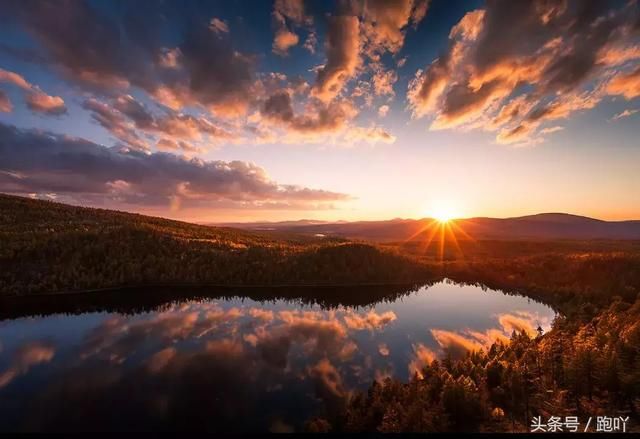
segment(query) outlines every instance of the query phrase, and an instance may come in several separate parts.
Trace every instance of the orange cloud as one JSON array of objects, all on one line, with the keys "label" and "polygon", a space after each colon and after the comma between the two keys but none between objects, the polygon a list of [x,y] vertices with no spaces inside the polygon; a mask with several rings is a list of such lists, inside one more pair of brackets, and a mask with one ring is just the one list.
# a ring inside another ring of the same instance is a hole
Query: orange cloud
[{"label": "orange cloud", "polygon": [[393,70],[383,70],[381,67],[375,70],[372,80],[373,84],[373,88],[376,95],[388,95],[392,96],[395,94],[393,88],[394,83],[397,81],[397,73]]},{"label": "orange cloud", "polygon": [[298,44],[299,40],[298,35],[292,32],[285,28],[277,30],[274,40],[273,45],[273,52],[280,55],[286,55],[291,47],[293,47]]},{"label": "orange cloud", "polygon": [[[24,90],[25,94],[25,100],[28,108],[34,112],[49,115],[61,115],[67,113],[67,109],[64,100],[58,96],[51,96],[45,93],[37,86],[30,83],[23,77],[19,74],[2,69],[0,69],[0,82],[4,82],[12,84]],[[11,103],[3,93],[0,97],[0,111],[11,112]]]},{"label": "orange cloud", "polygon": [[431,332],[434,338],[443,350],[445,350],[453,356],[460,358],[470,351],[476,351],[490,348],[492,344],[497,342],[508,343],[513,331],[524,332],[534,338],[537,334],[537,329],[539,317],[528,312],[522,311],[518,311],[511,313],[504,313],[497,316],[498,323],[500,324],[500,328],[491,328],[483,332],[470,330],[468,329],[461,332],[456,332],[439,329],[432,329]]},{"label": "orange cloud", "polygon": [[270,132],[273,142],[276,138],[286,143],[300,143],[313,142],[332,143],[350,145],[363,142],[371,144],[378,143],[392,143],[396,138],[381,127],[373,125],[366,127],[354,125],[352,121],[358,113],[353,103],[345,99],[336,99],[326,104],[319,101],[314,101],[307,104],[303,112],[297,114],[294,110],[292,92],[288,90],[279,90],[270,96],[263,104],[260,113],[252,116],[251,120],[263,128],[276,130]]},{"label": "orange cloud", "polygon": [[409,375],[413,376],[417,374],[419,378],[424,378],[422,373],[422,369],[426,366],[432,363],[436,358],[436,356],[434,352],[421,343],[413,345],[414,357],[411,361],[408,366]]},{"label": "orange cloud", "polygon": [[9,98],[4,91],[0,90],[0,112],[11,112],[13,108],[12,104]]},{"label": "orange cloud", "polygon": [[318,72],[312,95],[325,102],[329,102],[339,94],[345,85],[355,74],[360,62],[360,40],[359,19],[354,16],[330,16],[325,49],[327,59],[325,64]]},{"label": "orange cloud", "polygon": [[47,343],[41,342],[30,342],[17,349],[13,355],[12,361],[10,367],[0,374],[0,388],[5,387],[18,377],[27,373],[34,366],[42,363],[46,363],[51,361],[55,355],[55,351],[54,347]]},{"label": "orange cloud", "polygon": [[432,116],[431,129],[480,128],[498,132],[497,143],[535,143],[543,138],[539,136],[550,133],[540,126],[546,121],[569,117],[573,112],[594,108],[606,94],[620,94],[629,99],[637,96],[636,71],[629,74],[618,74],[605,89],[602,85],[616,68],[639,57],[632,30],[634,16],[628,4],[612,12],[603,3],[586,14],[587,5],[576,3],[574,7],[564,7],[559,3],[495,1],[487,4],[485,8],[467,13],[450,31],[448,49],[424,70],[420,70],[409,84],[408,101],[414,117]]},{"label": "orange cloud", "polygon": [[396,54],[404,44],[405,29],[411,22],[415,27],[425,17],[428,7],[428,0],[396,0],[391,2],[383,0],[369,0],[360,5],[356,5],[356,9],[361,9],[363,33],[367,40],[368,54],[373,57],[384,51],[388,51]]},{"label": "orange cloud", "polygon": [[441,348],[447,351],[455,358],[461,358],[469,351],[475,351],[482,350],[484,346],[476,339],[472,337],[459,334],[451,331],[436,329],[431,329],[431,333]]},{"label": "orange cloud", "polygon": [[267,322],[273,321],[274,317],[274,315],[273,311],[259,308],[251,308],[248,312],[249,315],[256,319],[261,320]]},{"label": "orange cloud", "polygon": [[448,84],[449,69],[447,59],[443,56],[433,61],[431,65],[426,69],[417,71],[414,79],[410,81],[407,95],[410,108],[413,110],[414,117],[421,117],[429,114],[436,113],[438,101]]},{"label": "orange cloud", "polygon": [[32,89],[32,85],[27,81],[20,75],[14,72],[8,71],[0,68],[0,82],[10,83],[26,91],[30,91]]},{"label": "orange cloud", "polygon": [[535,336],[537,332],[537,325],[534,324],[533,318],[526,315],[502,314],[498,316],[498,320],[500,324],[503,328],[505,332],[510,335],[512,331],[525,332],[531,337]]},{"label": "orange cloud", "polygon": [[65,114],[67,111],[64,100],[60,97],[56,96],[50,96],[41,92],[36,92],[34,93],[29,93],[26,98],[26,102],[29,109],[35,112],[53,115],[58,115]]},{"label": "orange cloud", "polygon": [[629,100],[640,96],[640,67],[629,73],[619,73],[609,82],[606,89],[609,94],[614,95],[622,95],[625,99]]},{"label": "orange cloud", "polygon": [[353,312],[349,312],[343,316],[348,328],[358,330],[364,330],[366,329],[372,331],[376,329],[380,329],[397,319],[396,315],[393,311],[389,311],[379,314],[372,310],[368,313],[363,315]]},{"label": "orange cloud", "polygon": [[302,0],[276,0],[274,3],[273,18],[276,26],[276,30],[272,47],[273,52],[281,56],[286,56],[290,48],[298,44],[300,39],[298,34],[289,29],[303,26],[310,28],[307,39],[303,46],[313,54],[315,50],[315,34],[310,26],[313,24],[313,18],[305,14],[304,3]]}]

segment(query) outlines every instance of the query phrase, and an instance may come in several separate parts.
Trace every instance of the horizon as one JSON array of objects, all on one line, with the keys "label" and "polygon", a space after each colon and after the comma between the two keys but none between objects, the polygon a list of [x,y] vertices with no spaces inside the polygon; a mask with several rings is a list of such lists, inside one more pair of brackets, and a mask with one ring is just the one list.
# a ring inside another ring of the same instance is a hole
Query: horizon
[{"label": "horizon", "polygon": [[[433,217],[398,217],[378,219],[359,219],[347,220],[343,219],[331,220],[323,220],[311,218],[305,218],[265,221],[258,220],[241,222],[237,221],[205,222],[174,218],[170,216],[154,215],[148,215],[148,216],[200,225],[216,226],[220,227],[231,225],[272,224],[309,222],[307,223],[328,224],[367,222],[419,221],[428,221],[445,223],[478,219],[492,219],[505,220],[544,216],[559,215],[611,223],[636,222],[640,222],[640,218],[632,218],[617,220],[610,220],[582,215],[569,212],[552,212],[548,211],[508,217],[493,217],[485,216],[459,217],[449,218],[443,221]],[[67,203],[44,197],[42,198],[18,195],[0,192],[0,195],[17,196],[23,198],[39,201],[44,201],[79,207],[102,209],[125,213],[146,215],[145,214],[133,211],[113,208],[109,208]]]},{"label": "horizon", "polygon": [[202,224],[295,221],[302,217],[324,222],[440,218],[512,218],[556,211],[608,221],[640,220],[640,153],[636,136],[640,106],[640,15],[637,2],[562,3],[403,0],[395,2],[316,2],[284,0],[245,3],[159,3],[151,8],[136,2],[87,0],[59,8],[45,1],[8,3],[2,18],[0,54],[0,192],[78,205],[127,211]]},{"label": "horizon", "polygon": [[[206,225],[243,224],[268,224],[304,222],[313,222],[330,224],[339,223],[368,222],[414,221],[437,221],[436,217],[420,217],[416,218],[408,217],[395,217],[384,219],[366,219],[344,220],[339,219],[334,221],[328,221],[309,218],[305,218],[277,221],[262,221],[240,222],[217,222],[201,223]],[[636,222],[640,220],[633,218],[618,220],[609,220],[581,215],[567,212],[540,212],[535,213],[510,217],[496,217],[480,216],[453,218],[448,219],[444,222],[472,220],[475,219],[502,219],[500,220],[517,219],[540,216],[561,215],[607,222]]]}]

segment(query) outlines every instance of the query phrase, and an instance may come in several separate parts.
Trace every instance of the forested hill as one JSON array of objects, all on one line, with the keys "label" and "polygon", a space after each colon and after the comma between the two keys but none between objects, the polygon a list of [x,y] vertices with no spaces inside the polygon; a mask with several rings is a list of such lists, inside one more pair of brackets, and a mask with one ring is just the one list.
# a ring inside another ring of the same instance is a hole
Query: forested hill
[{"label": "forested hill", "polygon": [[385,283],[421,281],[431,277],[426,268],[406,258],[368,245],[352,243],[344,240],[311,238],[292,235],[269,235],[226,228],[211,227],[122,212],[72,206],[52,202],[0,194],[0,294],[7,295],[68,291],[138,285],[177,284],[197,284],[248,285]]}]

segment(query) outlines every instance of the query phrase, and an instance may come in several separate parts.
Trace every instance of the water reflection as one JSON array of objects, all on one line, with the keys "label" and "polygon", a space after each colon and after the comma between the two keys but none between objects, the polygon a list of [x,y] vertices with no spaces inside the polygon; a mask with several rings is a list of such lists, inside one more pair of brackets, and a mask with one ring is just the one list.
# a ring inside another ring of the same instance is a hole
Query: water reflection
[{"label": "water reflection", "polygon": [[263,303],[247,298],[237,298],[179,302],[163,305],[159,310],[129,314],[99,312],[7,320],[0,324],[0,405],[2,430],[169,430],[297,431],[303,428],[304,421],[312,416],[331,418],[339,413],[352,391],[366,388],[373,380],[393,376],[406,379],[439,355],[463,356],[467,350],[485,348],[496,340],[506,341],[513,330],[534,333],[538,325],[548,329],[554,314],[550,308],[527,299],[473,287],[439,283],[432,287],[369,306],[336,306],[306,305],[279,300]]}]

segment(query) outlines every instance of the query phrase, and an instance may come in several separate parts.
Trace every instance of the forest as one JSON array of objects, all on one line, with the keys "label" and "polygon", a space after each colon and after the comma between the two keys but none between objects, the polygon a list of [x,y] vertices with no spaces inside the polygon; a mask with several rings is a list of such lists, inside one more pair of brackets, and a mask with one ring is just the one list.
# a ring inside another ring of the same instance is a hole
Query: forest
[{"label": "forest", "polygon": [[488,351],[469,352],[460,359],[450,355],[439,361],[435,360],[405,384],[389,377],[384,382],[373,382],[368,391],[351,397],[344,412],[331,423],[323,419],[313,419],[306,425],[310,431],[320,431],[324,428],[353,432],[371,431],[386,432],[430,432],[453,431],[529,432],[535,416],[545,421],[553,417],[576,417],[582,421],[582,432],[588,418],[600,416],[619,417],[626,420],[627,428],[637,427],[640,404],[640,300],[630,303],[617,296],[608,306],[591,313],[572,317],[558,317],[551,331],[533,338],[525,333],[514,332],[508,343],[495,342]]},{"label": "forest", "polygon": [[336,239],[311,238],[285,235],[270,235],[225,228],[210,227],[121,212],[70,206],[52,202],[0,195],[0,265],[4,268],[0,274],[0,295],[6,296],[75,291],[130,286],[171,285],[297,285],[383,283],[400,283],[429,280],[433,275],[428,267],[398,253],[366,244]]},{"label": "forest", "polygon": [[[311,285],[328,307],[333,303],[364,303],[407,292],[411,286],[444,278],[501,290],[508,294],[523,294],[552,306],[559,313],[550,330],[534,337],[514,331],[509,342],[497,342],[486,351],[449,353],[445,358],[435,360],[405,383],[390,378],[372,383],[367,392],[348,395],[341,413],[309,419],[307,431],[362,432],[447,431],[529,431],[533,417],[577,416],[585,421],[589,416],[622,416],[632,428],[640,419],[640,243],[633,241],[489,241],[460,240],[427,246],[415,242],[376,244],[333,238],[305,237],[280,233],[261,233],[196,225],[126,213],[68,206],[57,203],[0,195],[0,288],[3,298],[121,287],[163,285],[273,286]],[[356,298],[336,298],[319,294],[317,287],[361,284],[365,286]],[[285,297],[298,294],[285,290],[266,290],[258,294]],[[376,290],[365,285],[409,285],[404,287]]]},{"label": "forest", "polygon": [[[469,243],[465,257],[451,257],[440,266],[442,275],[454,280],[502,290],[506,293],[523,294],[546,303],[560,312],[547,333],[540,333],[535,337],[515,331],[508,343],[497,341],[486,351],[460,353],[449,352],[444,359],[434,361],[406,383],[389,378],[382,382],[373,382],[366,393],[352,395],[341,415],[332,420],[313,419],[306,425],[310,431],[442,432],[449,431],[529,432],[534,418],[546,421],[554,417],[580,419],[582,424],[577,431],[583,431],[589,418],[595,423],[598,416],[625,419],[627,430],[637,431],[640,418],[640,255],[637,242],[564,242],[491,242]],[[438,258],[421,252],[420,257],[425,264]],[[596,431],[596,424],[586,431]]]}]

